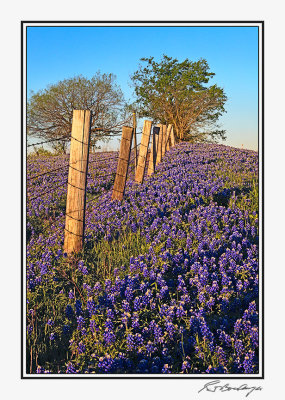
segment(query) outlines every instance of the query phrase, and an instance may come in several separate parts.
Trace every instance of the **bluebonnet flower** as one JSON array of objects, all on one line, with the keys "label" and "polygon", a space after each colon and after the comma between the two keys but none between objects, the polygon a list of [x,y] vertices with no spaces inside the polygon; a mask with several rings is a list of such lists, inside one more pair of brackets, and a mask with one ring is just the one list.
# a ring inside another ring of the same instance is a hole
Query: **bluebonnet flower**
[{"label": "bluebonnet flower", "polygon": [[133,292],[132,288],[128,286],[125,291],[125,296],[127,300],[127,301],[131,301],[134,295]]},{"label": "bluebonnet flower", "polygon": [[77,373],[76,368],[73,363],[69,362],[66,367],[66,373],[73,374]]},{"label": "bluebonnet flower", "polygon": [[157,348],[153,342],[149,341],[148,342],[146,346],[146,351],[149,356],[151,356],[155,351],[156,353]]},{"label": "bluebonnet flower", "polygon": [[250,352],[246,353],[243,363],[244,373],[253,373],[253,360],[254,354],[251,350]]},{"label": "bluebonnet flower", "polygon": [[216,368],[213,368],[212,365],[209,365],[205,372],[205,373],[209,374],[216,373]]},{"label": "bluebonnet flower", "polygon": [[67,318],[71,320],[72,319],[74,314],[73,311],[72,306],[68,304],[66,307],[65,313],[67,317]]},{"label": "bluebonnet flower", "polygon": [[141,335],[142,334],[136,333],[135,335],[131,334],[128,334],[127,337],[127,348],[129,351],[136,350],[141,346],[143,345],[143,339]]},{"label": "bluebonnet flower", "polygon": [[[258,314],[252,300],[258,298],[258,277],[257,214],[244,204],[249,196],[243,189],[258,172],[258,162],[256,153],[218,145],[181,143],[169,151],[157,168],[157,173],[146,179],[144,184],[139,187],[131,180],[127,183],[124,202],[109,201],[112,192],[104,192],[106,202],[96,204],[96,213],[90,204],[90,211],[86,216],[86,238],[89,244],[104,244],[104,240],[116,241],[124,231],[128,233],[140,227],[140,236],[150,244],[144,254],[131,257],[130,262],[115,269],[113,278],[93,284],[100,268],[88,258],[88,271],[82,259],[78,266],[81,274],[77,283],[84,296],[88,299],[87,303],[66,306],[65,315],[70,321],[68,329],[64,316],[60,327],[60,315],[56,322],[63,331],[71,334],[77,324],[74,317],[75,309],[81,330],[74,332],[76,338],[81,337],[86,347],[92,344],[95,356],[88,360],[89,352],[81,352],[79,372],[112,373],[138,372],[143,373],[179,373],[182,369],[182,346],[179,342],[183,331],[183,347],[185,354],[193,355],[193,361],[186,359],[191,365],[191,373],[249,373],[258,369],[256,358],[251,353],[258,344]],[[50,230],[45,228],[39,236],[30,222],[29,231],[33,231],[27,247],[27,285],[32,304],[35,304],[36,288],[56,282],[59,292],[73,303],[74,291],[64,293],[53,266],[58,266],[58,246],[63,244],[64,216],[61,212]],[[56,193],[32,202],[27,211],[29,217],[38,218],[41,224],[46,220],[45,212],[51,218],[52,212],[65,194],[65,188],[60,187]],[[88,189],[99,191],[112,181],[98,177],[95,169],[87,181]],[[40,192],[43,186],[42,181],[51,182],[60,180],[62,175],[54,174],[38,180],[33,191]],[[106,354],[107,343],[112,342],[112,333],[118,337],[115,350],[112,346],[112,357]],[[225,365],[214,368],[207,365],[209,353]],[[32,173],[50,164],[49,159],[33,164]],[[127,356],[119,358],[121,342],[124,347],[127,339]],[[205,342],[205,351],[196,345],[196,338]],[[153,358],[158,355],[164,358],[160,364],[153,363]],[[148,365],[140,369],[138,365],[142,359],[147,359]],[[32,315],[28,315],[27,329],[32,329]],[[230,189],[236,186],[241,195],[232,194]],[[76,351],[77,345],[75,341],[71,345],[71,351]],[[165,360],[166,354],[173,357],[173,361]],[[61,371],[68,367],[64,362],[61,366]],[[85,317],[85,326],[80,323]],[[195,350],[201,361],[195,357]]]},{"label": "bluebonnet flower", "polygon": [[167,322],[166,325],[166,330],[170,338],[173,339],[173,337],[176,331],[176,329],[173,323],[171,322]]},{"label": "bluebonnet flower", "polygon": [[258,328],[255,326],[251,328],[250,333],[250,338],[253,348],[254,348],[258,347],[259,337],[258,332]]},{"label": "bluebonnet flower", "polygon": [[75,304],[76,314],[79,316],[82,312],[82,305],[80,300],[76,300]]},{"label": "bluebonnet flower", "polygon": [[93,290],[95,294],[96,295],[97,295],[102,291],[102,287],[100,282],[97,282],[94,286]]},{"label": "bluebonnet flower", "polygon": [[176,316],[179,318],[185,317],[186,315],[186,309],[185,311],[184,306],[185,304],[181,301],[177,307],[176,310]]},{"label": "bluebonnet flower", "polygon": [[109,329],[110,330],[112,330],[114,327],[114,325],[111,319],[107,318],[105,322],[105,327]]},{"label": "bluebonnet flower", "polygon": [[237,339],[234,344],[235,349],[238,357],[239,357],[243,354],[244,348],[242,341],[239,339]]},{"label": "bluebonnet flower", "polygon": [[93,317],[91,316],[96,314],[96,306],[94,300],[90,299],[92,300],[88,300],[87,303],[87,309],[89,313],[90,318],[91,317]]},{"label": "bluebonnet flower", "polygon": [[90,320],[90,329],[93,334],[94,334],[94,333],[99,331],[99,329],[95,321],[96,320]]},{"label": "bluebonnet flower", "polygon": [[88,270],[86,266],[85,266],[83,261],[79,261],[78,266],[78,270],[82,272],[83,275],[88,275]]},{"label": "bluebonnet flower", "polygon": [[132,328],[134,328],[135,329],[140,327],[139,322],[139,318],[138,313],[134,312],[132,318]]},{"label": "bluebonnet flower", "polygon": [[172,244],[172,242],[170,238],[167,238],[166,245],[167,248],[171,248]]},{"label": "bluebonnet flower", "polygon": [[141,307],[141,301],[139,297],[136,297],[134,300],[134,309],[135,311],[139,311]]},{"label": "bluebonnet flower", "polygon": [[83,317],[82,316],[78,316],[80,317],[77,317],[77,322],[78,326],[77,324],[77,329],[80,330],[83,328],[85,321]]},{"label": "bluebonnet flower", "polygon": [[155,343],[163,343],[163,333],[162,329],[159,325],[155,324],[154,329],[153,327],[154,339]]},{"label": "bluebonnet flower", "polygon": [[112,309],[108,309],[107,311],[107,315],[106,313],[108,319],[114,319],[114,311]]},{"label": "bluebonnet flower", "polygon": [[100,357],[99,359],[98,366],[99,372],[107,373],[111,371],[113,367],[114,361],[111,356],[107,354],[105,357]]},{"label": "bluebonnet flower", "polygon": [[79,343],[77,347],[79,355],[80,354],[81,354],[85,353],[86,349],[86,347],[82,341],[80,342]]},{"label": "bluebonnet flower", "polygon": [[190,370],[191,366],[190,362],[186,360],[182,363],[182,367],[181,370],[184,371]]},{"label": "bluebonnet flower", "polygon": [[220,365],[225,365],[227,364],[227,360],[226,355],[222,347],[218,346],[216,346],[215,350],[215,354],[217,355]]},{"label": "bluebonnet flower", "polygon": [[255,301],[254,301],[250,303],[248,307],[248,311],[250,314],[254,314],[256,311],[256,305]]},{"label": "bluebonnet flower", "polygon": [[242,321],[243,320],[239,319],[235,322],[234,327],[234,331],[235,333],[239,333],[241,331],[242,327]]},{"label": "bluebonnet flower", "polygon": [[162,299],[167,296],[168,292],[168,287],[169,286],[166,285],[162,286],[160,290],[159,295],[158,297]]},{"label": "bluebonnet flower", "polygon": [[110,328],[106,327],[103,335],[104,341],[107,346],[108,346],[114,343],[116,339],[116,337],[112,329],[113,328]]}]

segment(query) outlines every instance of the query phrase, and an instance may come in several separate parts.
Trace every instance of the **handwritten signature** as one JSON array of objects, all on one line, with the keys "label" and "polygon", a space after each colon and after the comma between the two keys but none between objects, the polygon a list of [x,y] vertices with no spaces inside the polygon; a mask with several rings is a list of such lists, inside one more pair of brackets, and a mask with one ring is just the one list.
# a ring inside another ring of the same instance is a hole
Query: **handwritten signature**
[{"label": "handwritten signature", "polygon": [[199,394],[201,391],[214,392],[220,391],[221,392],[238,391],[242,391],[247,392],[245,396],[246,398],[250,394],[255,391],[261,391],[263,387],[259,386],[254,386],[250,387],[246,385],[248,384],[243,384],[237,387],[232,387],[227,383],[224,385],[218,385],[220,382],[220,380],[215,380],[205,384],[203,388],[198,391]]}]

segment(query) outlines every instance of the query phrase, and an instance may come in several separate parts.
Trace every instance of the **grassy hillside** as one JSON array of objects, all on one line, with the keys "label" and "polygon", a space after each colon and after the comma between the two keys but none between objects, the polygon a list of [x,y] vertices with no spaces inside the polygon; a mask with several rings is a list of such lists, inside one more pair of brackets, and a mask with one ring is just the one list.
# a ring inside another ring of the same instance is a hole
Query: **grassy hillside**
[{"label": "grassy hillside", "polygon": [[[114,181],[115,154],[91,156],[88,181],[87,200],[96,193],[101,194],[99,200],[87,202],[84,251],[73,258],[62,253],[67,170],[67,160],[62,157],[39,158],[28,163],[28,192],[27,227],[27,373],[93,373],[144,374],[253,373],[258,373],[258,160],[256,152],[219,145],[197,144],[180,144],[168,151],[153,176],[147,177],[142,185],[136,185],[132,179],[127,184],[125,199],[121,202],[111,201],[111,188]],[[46,170],[57,169],[54,173],[30,179]]]}]

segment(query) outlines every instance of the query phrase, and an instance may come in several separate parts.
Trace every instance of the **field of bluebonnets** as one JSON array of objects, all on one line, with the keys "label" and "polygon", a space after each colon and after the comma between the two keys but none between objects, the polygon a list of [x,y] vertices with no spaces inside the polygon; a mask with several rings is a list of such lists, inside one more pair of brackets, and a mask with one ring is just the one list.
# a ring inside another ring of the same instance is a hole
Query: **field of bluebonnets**
[{"label": "field of bluebonnets", "polygon": [[[66,156],[39,157],[28,161],[27,172],[27,224],[27,373],[162,374],[240,373],[249,374],[258,372],[258,156],[256,152],[221,145],[181,143],[172,148],[165,156],[154,174],[139,185],[129,179],[123,202],[111,201],[111,189],[114,181],[116,165],[115,153],[90,155],[87,198],[84,252],[71,258],[63,254],[64,218],[68,168],[62,168],[69,162]],[[53,173],[31,178],[53,168],[60,168]],[[98,201],[87,201],[96,193],[103,194]]]}]

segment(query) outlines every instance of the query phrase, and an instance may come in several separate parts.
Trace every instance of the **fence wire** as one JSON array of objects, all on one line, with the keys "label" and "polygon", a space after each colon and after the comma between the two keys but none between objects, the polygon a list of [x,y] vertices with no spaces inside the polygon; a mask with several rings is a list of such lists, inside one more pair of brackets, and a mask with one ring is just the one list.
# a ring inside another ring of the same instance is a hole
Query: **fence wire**
[{"label": "fence wire", "polygon": [[36,146],[40,145],[56,141],[67,141],[70,139],[66,137],[60,137],[62,138],[49,139],[51,140],[35,143],[36,144],[30,144],[26,146],[28,147]]},{"label": "fence wire", "polygon": [[[85,190],[85,209],[93,202],[97,200],[98,202],[92,208],[92,212],[105,203],[109,198],[108,194],[113,190],[113,185],[108,191],[100,187],[100,192],[91,197],[87,198],[88,190],[93,190],[87,187],[85,189],[78,187],[67,180],[60,183],[49,190],[27,199],[30,202],[40,197],[53,193],[53,191],[59,187],[67,184],[81,190]],[[109,151],[113,154],[107,157],[106,152],[103,153],[102,158],[97,159],[97,157],[93,160],[88,160],[88,165],[103,167],[108,165],[104,162],[119,161],[119,151],[115,155],[113,151]],[[34,176],[26,178],[29,182],[39,177],[42,177],[48,174],[53,174],[62,169],[69,167],[79,172],[83,172],[72,165],[77,163],[78,161],[72,163],[68,163],[61,166]],[[139,143],[131,149],[130,153],[134,152],[135,153],[133,157],[129,159],[127,175],[133,172],[136,168],[135,160],[138,156],[137,148],[142,144]],[[106,174],[95,175],[94,178],[100,180],[109,177],[115,177],[117,167]],[[70,211],[67,213],[65,208],[65,216],[78,221],[84,222],[84,221],[73,216],[72,214],[85,210],[83,208]],[[28,147],[39,145],[59,140],[68,140],[65,138],[59,138],[47,141],[29,145]],[[53,220],[46,227],[53,225],[58,221]],[[88,172],[88,177],[90,177],[92,173]],[[77,234],[73,232],[69,232],[76,236]],[[63,226],[64,226],[64,223],[58,222]],[[138,135],[143,132],[137,132]],[[69,231],[64,227],[65,231]],[[69,172],[66,170],[65,174]],[[75,139],[72,136],[71,139]],[[101,153],[95,153],[96,155]]]}]

